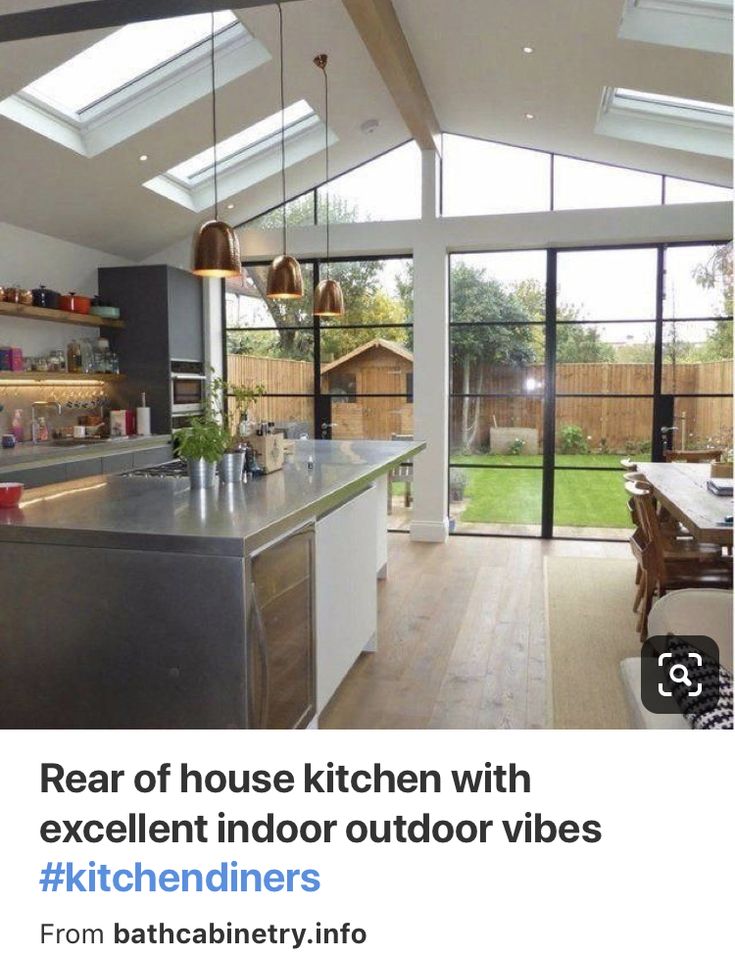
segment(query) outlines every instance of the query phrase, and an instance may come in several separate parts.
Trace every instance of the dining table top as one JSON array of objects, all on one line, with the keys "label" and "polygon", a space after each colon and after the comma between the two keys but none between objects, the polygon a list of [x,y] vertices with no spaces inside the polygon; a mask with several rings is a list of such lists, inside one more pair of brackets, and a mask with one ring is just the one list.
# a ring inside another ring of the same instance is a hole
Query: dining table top
[{"label": "dining table top", "polygon": [[684,525],[697,541],[730,546],[733,542],[733,526],[725,522],[725,517],[733,515],[733,497],[718,496],[707,489],[707,482],[711,477],[711,468],[709,463],[693,463],[673,462],[669,463],[637,462],[637,470],[644,474],[651,486],[658,501],[666,508],[668,512]]}]

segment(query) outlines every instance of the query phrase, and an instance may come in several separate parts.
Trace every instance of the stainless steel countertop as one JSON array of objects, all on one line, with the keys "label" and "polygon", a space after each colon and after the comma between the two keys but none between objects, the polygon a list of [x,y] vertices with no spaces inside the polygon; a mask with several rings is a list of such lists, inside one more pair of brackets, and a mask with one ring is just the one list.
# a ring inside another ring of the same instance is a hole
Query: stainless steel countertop
[{"label": "stainless steel countertop", "polygon": [[136,436],[116,438],[97,443],[57,446],[46,443],[33,444],[29,442],[20,443],[13,449],[0,449],[0,476],[9,475],[14,469],[39,468],[47,465],[67,463],[89,458],[100,458],[105,456],[162,447],[172,440],[168,434],[159,436],[141,437]]},{"label": "stainless steel countertop", "polygon": [[[412,457],[425,448],[425,442],[298,440],[283,469],[240,486],[219,485],[212,490],[190,491],[185,482],[166,479],[130,477],[96,477],[30,490],[25,494],[21,509],[0,509],[0,545],[5,541],[241,556],[310,519],[335,508],[398,463]],[[73,554],[65,554],[64,561],[73,561]],[[313,457],[313,469],[308,466],[309,455]]]}]

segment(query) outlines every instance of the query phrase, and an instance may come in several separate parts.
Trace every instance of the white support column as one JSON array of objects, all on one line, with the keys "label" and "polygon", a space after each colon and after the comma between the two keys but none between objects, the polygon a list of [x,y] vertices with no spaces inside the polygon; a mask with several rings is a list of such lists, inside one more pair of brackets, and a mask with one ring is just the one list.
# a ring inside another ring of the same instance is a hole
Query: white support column
[{"label": "white support column", "polygon": [[226,377],[226,372],[223,368],[224,326],[224,319],[222,315],[221,280],[209,278],[203,280],[204,345],[205,363],[205,372],[210,376],[210,369],[215,370],[211,375]]},{"label": "white support column", "polygon": [[447,500],[448,410],[449,367],[448,354],[448,273],[446,248],[440,231],[434,227],[438,208],[439,161],[437,155],[426,150],[423,154],[423,221],[414,250],[414,436],[427,442],[427,449],[416,458],[414,465],[414,498],[411,537],[417,541],[444,542],[448,535]]}]

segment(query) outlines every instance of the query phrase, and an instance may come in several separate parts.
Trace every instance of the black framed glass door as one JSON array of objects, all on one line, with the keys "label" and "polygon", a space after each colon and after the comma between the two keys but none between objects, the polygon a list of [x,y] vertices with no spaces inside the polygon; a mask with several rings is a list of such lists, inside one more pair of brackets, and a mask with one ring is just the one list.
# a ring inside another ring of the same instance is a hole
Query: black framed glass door
[{"label": "black framed glass door", "polygon": [[665,453],[698,450],[726,456],[732,449],[732,257],[728,245],[703,243],[460,254],[451,256],[449,511],[455,533],[625,540],[629,535],[629,519],[621,478],[621,460],[662,460]]}]

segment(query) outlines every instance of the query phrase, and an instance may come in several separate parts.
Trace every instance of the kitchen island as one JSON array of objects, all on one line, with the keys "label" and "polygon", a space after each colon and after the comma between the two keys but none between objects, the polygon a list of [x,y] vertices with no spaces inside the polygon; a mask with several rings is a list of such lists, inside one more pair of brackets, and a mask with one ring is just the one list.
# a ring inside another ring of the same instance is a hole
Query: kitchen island
[{"label": "kitchen island", "polygon": [[29,491],[20,509],[0,511],[0,726],[5,727],[123,728],[210,728],[301,727],[311,724],[363,647],[374,647],[376,576],[381,566],[380,515],[385,529],[384,476],[398,464],[423,450],[421,442],[337,442],[299,440],[282,469],[247,484],[191,492],[186,479],[99,476]]}]

